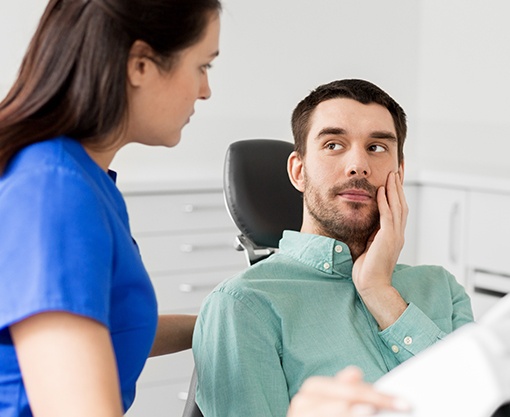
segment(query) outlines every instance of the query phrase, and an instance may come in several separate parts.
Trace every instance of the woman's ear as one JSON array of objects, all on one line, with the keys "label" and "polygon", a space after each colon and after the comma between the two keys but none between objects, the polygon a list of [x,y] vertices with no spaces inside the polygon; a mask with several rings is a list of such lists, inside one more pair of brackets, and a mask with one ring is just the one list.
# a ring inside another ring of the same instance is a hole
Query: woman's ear
[{"label": "woman's ear", "polygon": [[304,193],[304,169],[303,162],[299,154],[294,150],[290,155],[287,162],[287,169],[290,181],[297,190]]},{"label": "woman's ear", "polygon": [[136,40],[131,47],[128,59],[127,68],[127,78],[130,85],[134,87],[138,87],[142,85],[147,76],[149,71],[149,67],[155,64],[152,58],[154,55],[153,49],[145,42],[138,40]]}]

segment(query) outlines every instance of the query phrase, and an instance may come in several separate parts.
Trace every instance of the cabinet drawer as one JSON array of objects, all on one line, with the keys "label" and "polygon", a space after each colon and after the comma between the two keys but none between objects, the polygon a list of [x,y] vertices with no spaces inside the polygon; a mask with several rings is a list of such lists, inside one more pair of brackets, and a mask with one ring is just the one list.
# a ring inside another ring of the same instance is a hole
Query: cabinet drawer
[{"label": "cabinet drawer", "polygon": [[469,224],[468,229],[470,233],[468,262],[472,269],[480,269],[499,273],[510,274],[510,258],[508,255],[508,244],[505,238],[510,235],[510,216],[507,215],[510,211],[510,195],[478,192],[472,192],[470,196],[470,201]]},{"label": "cabinet drawer", "polygon": [[189,382],[190,377],[185,381],[169,384],[146,386],[139,386],[137,392],[134,403],[126,414],[126,417],[179,417],[183,413],[189,387]]},{"label": "cabinet drawer", "polygon": [[130,219],[132,233],[136,235],[142,233],[158,233],[193,230],[213,230],[226,227],[235,228],[234,224],[229,216],[224,203],[223,195],[220,191],[211,193],[177,194],[128,196],[125,198]]},{"label": "cabinet drawer", "polygon": [[173,313],[178,313],[197,314],[204,298],[222,281],[233,276],[233,275],[245,267],[241,268],[227,269],[219,271],[207,272],[185,273],[181,272],[172,274],[158,275],[151,277],[158,299],[158,306],[160,314]]},{"label": "cabinet drawer", "polygon": [[236,233],[233,231],[222,233],[196,234],[140,236],[137,240],[146,267],[150,274],[172,271],[188,271],[213,270],[223,268],[241,267],[246,265],[243,253],[235,250],[234,245]]},{"label": "cabinet drawer", "polygon": [[142,373],[138,381],[138,387],[153,385],[156,383],[161,384],[167,384],[191,378],[194,365],[192,350],[191,349],[183,351],[177,353],[149,358],[146,363]]}]

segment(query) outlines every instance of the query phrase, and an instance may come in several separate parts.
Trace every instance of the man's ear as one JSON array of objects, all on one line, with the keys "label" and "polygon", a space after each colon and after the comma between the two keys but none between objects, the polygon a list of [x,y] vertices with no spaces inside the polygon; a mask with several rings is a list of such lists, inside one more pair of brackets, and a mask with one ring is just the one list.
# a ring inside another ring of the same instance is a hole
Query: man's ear
[{"label": "man's ear", "polygon": [[287,169],[290,181],[297,190],[304,193],[304,167],[303,162],[299,154],[294,150],[290,155],[287,162]]},{"label": "man's ear", "polygon": [[138,87],[142,85],[148,74],[149,68],[155,64],[151,57],[155,56],[153,50],[146,42],[140,40],[136,40],[131,47],[128,59],[127,68],[127,79],[129,84],[134,87]]}]

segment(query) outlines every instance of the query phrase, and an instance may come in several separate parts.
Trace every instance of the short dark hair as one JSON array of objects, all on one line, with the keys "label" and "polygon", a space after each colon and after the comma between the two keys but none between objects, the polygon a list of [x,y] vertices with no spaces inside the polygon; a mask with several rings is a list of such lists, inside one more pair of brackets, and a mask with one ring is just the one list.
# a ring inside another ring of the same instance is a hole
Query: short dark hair
[{"label": "short dark hair", "polygon": [[[202,39],[209,21],[222,10],[220,0],[50,0],[45,10],[22,63],[18,78],[4,100],[0,104],[0,174],[12,155],[27,145],[61,135],[67,135],[81,142],[89,141],[91,137],[102,138],[121,126],[127,111],[127,64],[131,48],[135,41],[140,40],[148,44],[156,55],[152,58],[161,69],[169,72],[178,53]],[[100,142],[94,145],[104,145]]]},{"label": "short dark hair", "polygon": [[406,114],[400,105],[384,91],[374,84],[364,80],[354,79],[346,79],[334,81],[320,86],[314,90],[296,106],[292,114],[292,128],[295,144],[295,150],[299,155],[304,156],[306,152],[306,141],[310,127],[310,120],[313,113],[316,108],[321,102],[332,99],[341,98],[349,98],[364,104],[375,103],[379,104],[387,108],[393,118],[398,142],[398,160],[400,164],[404,159],[403,148],[407,132]]}]

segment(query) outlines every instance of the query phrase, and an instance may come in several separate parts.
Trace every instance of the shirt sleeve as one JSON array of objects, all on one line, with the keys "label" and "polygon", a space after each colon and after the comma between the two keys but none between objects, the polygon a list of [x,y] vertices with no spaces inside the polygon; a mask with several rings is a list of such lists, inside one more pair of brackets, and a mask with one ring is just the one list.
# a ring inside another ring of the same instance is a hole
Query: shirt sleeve
[{"label": "shirt sleeve", "polygon": [[49,168],[38,172],[25,173],[9,180],[0,194],[0,218],[2,222],[2,235],[0,239],[0,294],[4,295],[0,304],[0,329],[31,315],[46,311],[65,311],[89,317],[108,325],[109,306],[112,266],[112,241],[107,214],[91,184],[76,173],[62,168]]},{"label": "shirt sleeve", "polygon": [[[423,309],[419,307],[414,302],[410,302],[407,308],[397,321],[379,333],[379,335],[390,352],[397,362],[401,363],[429,347],[463,325],[474,321],[469,297],[462,286],[447,271],[443,270],[445,281],[428,284],[435,287],[434,291],[436,303],[424,304]],[[425,309],[426,305],[430,305],[430,309]]]},{"label": "shirt sleeve", "polygon": [[286,381],[282,367],[280,355],[281,348],[276,327],[269,319],[265,319],[258,314],[250,301],[225,292],[215,292],[209,296],[201,310],[193,338],[193,351],[195,359],[198,380],[197,393],[197,403],[204,415],[208,417],[285,417],[289,404],[289,398]]}]

